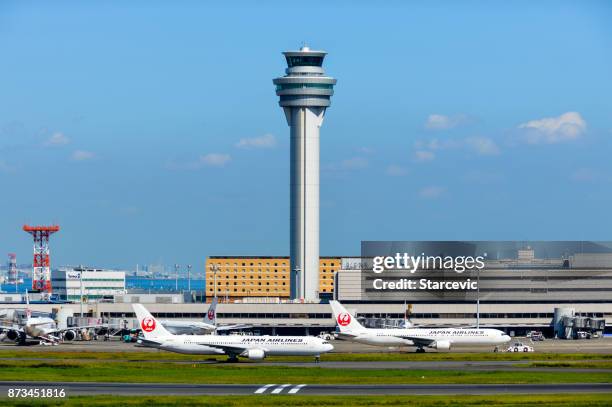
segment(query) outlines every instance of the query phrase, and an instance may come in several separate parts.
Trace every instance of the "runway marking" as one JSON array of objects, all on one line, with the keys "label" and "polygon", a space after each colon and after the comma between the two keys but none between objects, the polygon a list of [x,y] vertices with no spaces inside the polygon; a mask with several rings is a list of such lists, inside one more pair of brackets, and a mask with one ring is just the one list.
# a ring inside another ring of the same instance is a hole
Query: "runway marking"
[{"label": "runway marking", "polygon": [[306,384],[301,384],[296,386],[290,390],[289,390],[288,394],[295,394],[301,390],[302,388],[306,386]]},{"label": "runway marking", "polygon": [[271,387],[277,385],[275,384],[268,384],[261,387],[254,392],[256,394],[261,394],[263,393]]},{"label": "runway marking", "polygon": [[291,386],[291,384],[284,384],[279,386],[270,393],[273,394],[278,394],[282,392],[286,387]]}]

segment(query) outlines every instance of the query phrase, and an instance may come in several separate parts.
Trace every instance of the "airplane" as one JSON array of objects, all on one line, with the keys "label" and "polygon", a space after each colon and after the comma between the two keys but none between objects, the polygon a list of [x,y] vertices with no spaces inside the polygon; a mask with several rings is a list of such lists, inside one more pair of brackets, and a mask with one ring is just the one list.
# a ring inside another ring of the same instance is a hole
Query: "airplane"
[{"label": "airplane", "polygon": [[10,325],[3,325],[7,322],[0,323],[0,330],[5,332],[5,338],[11,341],[15,341],[20,345],[26,345],[28,337],[39,341],[40,344],[50,345],[58,345],[61,340],[64,339],[69,341],[74,340],[77,336],[77,331],[83,329],[108,327],[108,325],[93,325],[73,327],[59,329],[55,321],[50,317],[38,314],[34,316],[29,306],[29,297],[26,292],[26,301],[27,307],[25,310],[25,317]]},{"label": "airplane", "polygon": [[254,360],[261,360],[268,356],[315,356],[315,361],[319,360],[320,354],[331,351],[333,347],[329,342],[313,336],[252,336],[207,334],[209,335],[173,335],[140,304],[132,304],[138,320],[143,336],[137,342],[142,346],[150,347],[177,353],[204,355],[227,355],[232,363],[237,361],[239,356]]},{"label": "airplane", "polygon": [[337,301],[330,301],[333,313],[339,328],[338,338],[375,346],[409,346],[416,347],[416,353],[425,352],[425,348],[431,348],[441,350],[449,350],[451,346],[498,345],[508,342],[512,339],[502,331],[495,329],[468,329],[446,328],[400,328],[380,329],[366,328]]},{"label": "airplane", "polygon": [[218,331],[224,331],[246,329],[252,326],[242,324],[218,326],[216,322],[216,310],[218,299],[215,297],[212,302],[203,320],[204,321],[192,321],[170,320],[164,320],[160,321],[165,328],[172,333],[178,335],[183,334],[206,333]]}]

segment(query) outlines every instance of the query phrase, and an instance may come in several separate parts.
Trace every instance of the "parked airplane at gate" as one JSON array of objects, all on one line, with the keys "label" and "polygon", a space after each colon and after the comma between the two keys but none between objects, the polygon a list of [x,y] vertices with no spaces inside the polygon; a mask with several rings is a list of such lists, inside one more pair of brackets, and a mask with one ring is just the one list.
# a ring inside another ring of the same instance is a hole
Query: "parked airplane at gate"
[{"label": "parked airplane at gate", "polygon": [[93,325],[72,327],[59,329],[55,321],[51,318],[47,316],[37,315],[33,315],[29,307],[29,298],[26,292],[26,301],[27,307],[25,311],[25,318],[22,319],[10,325],[5,322],[0,325],[0,330],[5,331],[5,338],[9,340],[14,341],[21,345],[25,345],[28,337],[37,340],[42,344],[48,344],[57,345],[63,339],[71,341],[75,339],[79,330],[84,329],[108,327],[108,325]]},{"label": "parked airplane at gate", "polygon": [[170,333],[178,335],[185,334],[191,334],[208,333],[218,331],[224,331],[246,329],[251,326],[242,324],[218,326],[216,322],[216,307],[219,300],[215,297],[212,301],[204,318],[203,321],[193,321],[171,320],[162,320],[161,323]]},{"label": "parked airplane at gate", "polygon": [[375,329],[363,327],[338,301],[330,301],[334,316],[339,327],[339,338],[370,345],[383,346],[412,346],[417,348],[417,352],[425,352],[425,348],[432,348],[442,350],[447,350],[455,346],[462,346],[487,345],[494,346],[508,342],[512,339],[502,331],[495,329],[420,328],[407,328]]},{"label": "parked airplane at gate", "polygon": [[148,347],[152,347],[172,352],[187,354],[218,355],[228,355],[230,361],[236,361],[239,356],[254,360],[260,360],[268,356],[314,356],[317,360],[321,354],[331,351],[333,347],[329,342],[316,337],[308,336],[255,336],[221,335],[210,334],[206,335],[174,335],[167,331],[162,324],[153,317],[142,304],[132,304],[133,308],[136,314],[144,338],[139,339],[140,344]]}]

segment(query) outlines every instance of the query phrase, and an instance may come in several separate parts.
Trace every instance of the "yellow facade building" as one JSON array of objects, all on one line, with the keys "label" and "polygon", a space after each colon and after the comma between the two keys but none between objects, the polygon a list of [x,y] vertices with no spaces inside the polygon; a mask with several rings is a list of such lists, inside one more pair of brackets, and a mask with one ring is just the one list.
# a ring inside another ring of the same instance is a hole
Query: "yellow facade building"
[{"label": "yellow facade building", "polygon": [[[277,297],[281,299],[290,299],[290,257],[271,257],[263,256],[259,257],[237,256],[209,256],[206,261],[206,297],[213,297],[215,293],[214,289],[216,281],[217,296],[232,301],[246,297]],[[319,295],[332,296],[334,286],[334,273],[341,268],[341,257],[321,257],[319,263]]]}]

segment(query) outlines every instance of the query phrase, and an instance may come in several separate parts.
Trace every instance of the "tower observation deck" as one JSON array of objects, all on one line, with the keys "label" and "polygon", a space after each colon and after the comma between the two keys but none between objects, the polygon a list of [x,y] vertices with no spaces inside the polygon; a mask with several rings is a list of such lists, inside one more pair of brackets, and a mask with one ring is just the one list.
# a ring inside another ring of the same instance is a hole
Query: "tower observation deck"
[{"label": "tower observation deck", "polygon": [[291,298],[312,301],[318,300],[319,272],[319,155],[320,148],[319,133],[326,109],[330,104],[336,79],[326,75],[322,67],[326,52],[312,50],[304,46],[298,51],[288,51],[283,53],[287,61],[286,75],[273,80],[279,100],[279,105],[283,108],[290,131],[290,222]]}]

